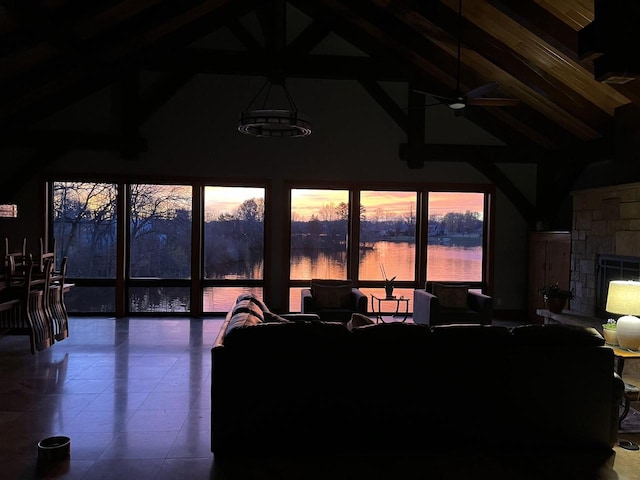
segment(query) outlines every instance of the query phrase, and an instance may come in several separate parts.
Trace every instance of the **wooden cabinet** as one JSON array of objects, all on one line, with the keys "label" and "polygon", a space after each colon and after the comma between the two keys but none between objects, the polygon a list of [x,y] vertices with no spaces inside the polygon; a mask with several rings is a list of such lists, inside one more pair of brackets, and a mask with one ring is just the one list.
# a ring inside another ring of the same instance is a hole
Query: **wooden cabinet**
[{"label": "wooden cabinet", "polygon": [[530,323],[541,323],[542,319],[536,314],[536,309],[545,308],[543,296],[538,293],[538,289],[543,286],[557,283],[561,289],[570,289],[570,275],[571,267],[570,263],[571,237],[570,232],[557,232],[532,232],[529,237],[529,271],[528,294],[528,319]]}]

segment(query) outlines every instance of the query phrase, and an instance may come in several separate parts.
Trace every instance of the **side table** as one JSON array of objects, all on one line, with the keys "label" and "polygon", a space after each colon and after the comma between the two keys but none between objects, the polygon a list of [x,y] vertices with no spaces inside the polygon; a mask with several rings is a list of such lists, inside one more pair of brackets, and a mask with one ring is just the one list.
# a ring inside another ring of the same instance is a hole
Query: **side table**
[{"label": "side table", "polygon": [[[640,358],[640,352],[631,351],[617,346],[607,344],[605,345],[613,350],[616,362],[616,373],[622,377],[625,363],[625,359],[636,359]],[[630,402],[638,400],[640,389],[636,386],[625,382],[625,389],[623,401],[623,411],[619,418],[619,423],[621,423],[628,414],[630,406]]]},{"label": "side table", "polygon": [[[404,323],[408,317],[409,299],[403,296],[399,297],[392,296],[390,297],[379,297],[372,293],[372,311],[376,317],[376,322],[386,323],[383,317],[383,313],[382,304],[385,302],[390,302],[395,303],[395,313],[391,314],[392,321],[397,317],[402,317],[401,323]],[[404,311],[400,311],[401,304],[404,304]]]}]

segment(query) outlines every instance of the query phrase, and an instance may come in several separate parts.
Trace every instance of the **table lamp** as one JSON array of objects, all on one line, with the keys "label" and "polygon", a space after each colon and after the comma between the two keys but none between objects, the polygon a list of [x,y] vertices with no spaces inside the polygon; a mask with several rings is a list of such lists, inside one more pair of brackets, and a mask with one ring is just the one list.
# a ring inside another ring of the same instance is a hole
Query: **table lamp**
[{"label": "table lamp", "polygon": [[605,310],[610,313],[624,315],[617,320],[617,329],[618,342],[621,348],[625,348],[631,350],[640,350],[640,318],[634,315],[640,315],[640,281],[610,281],[607,297],[607,301]]}]

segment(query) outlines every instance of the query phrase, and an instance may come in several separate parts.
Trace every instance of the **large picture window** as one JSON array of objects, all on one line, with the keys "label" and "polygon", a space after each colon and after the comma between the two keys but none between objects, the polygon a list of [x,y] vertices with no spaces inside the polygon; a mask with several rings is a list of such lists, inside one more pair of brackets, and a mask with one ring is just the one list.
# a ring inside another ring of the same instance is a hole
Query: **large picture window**
[{"label": "large picture window", "polygon": [[[132,313],[139,312],[190,312],[190,290],[189,285],[180,286],[175,280],[180,279],[189,279],[191,270],[191,221],[192,187],[179,185],[131,184],[129,194],[129,236],[130,240],[129,275],[131,279],[139,279],[129,289],[129,309]],[[160,285],[156,282],[160,279],[166,280],[166,284]]]},{"label": "large picture window", "polygon": [[[247,280],[262,280],[264,269],[264,224],[265,188],[243,187],[206,186],[204,195],[204,280],[215,280],[218,284],[214,286],[205,286],[203,293],[203,308],[204,312],[222,311],[232,304],[240,293],[252,293],[262,298],[262,286],[247,285]],[[232,285],[240,281],[245,285]]]},{"label": "large picture window", "polygon": [[485,195],[481,193],[457,192],[430,192],[428,206],[429,217],[428,224],[427,265],[427,280],[436,281],[483,282],[483,249],[484,205]]},{"label": "large picture window", "polygon": [[[348,190],[314,189],[291,189],[291,199],[290,280],[310,280],[314,278],[333,279],[346,279],[348,274],[347,263],[348,246],[349,194]],[[289,292],[290,311],[300,311],[300,288],[293,287]]]},{"label": "large picture window", "polygon": [[56,257],[58,261],[64,257],[68,258],[67,276],[74,278],[97,279],[108,279],[112,281],[99,287],[93,286],[76,285],[66,297],[65,302],[68,312],[110,312],[114,311],[116,265],[117,227],[116,205],[117,189],[116,184],[106,183],[72,182],[53,182],[52,187],[53,194],[52,213]]},{"label": "large picture window", "polygon": [[[194,182],[185,184],[84,182],[58,181],[51,183],[51,234],[58,260],[68,256],[67,276],[75,285],[66,298],[70,313],[145,314],[218,314],[226,312],[240,293],[251,293],[274,304],[281,297],[285,311],[300,311],[300,292],[313,278],[349,279],[367,295],[384,296],[384,277],[395,279],[394,295],[408,298],[411,312],[414,288],[424,288],[424,281],[458,282],[490,293],[491,277],[488,243],[493,189],[490,185],[476,190],[439,191],[423,185],[401,189],[349,186],[290,185],[280,195],[269,195],[269,186],[215,185]],[[281,231],[272,232],[264,220],[283,226]],[[268,198],[284,198],[283,205],[269,205]],[[276,241],[282,233],[285,242]],[[266,299],[265,294],[278,297]]]},{"label": "large picture window", "polygon": [[399,281],[413,281],[415,277],[416,217],[417,192],[369,191],[361,191],[360,196],[360,234],[359,257],[359,280],[382,280],[384,274],[389,278],[395,277]]},{"label": "large picture window", "polygon": [[299,280],[317,278],[345,279],[347,275],[347,244],[349,200],[349,192],[345,190],[292,189],[291,194],[291,237],[290,278]]}]

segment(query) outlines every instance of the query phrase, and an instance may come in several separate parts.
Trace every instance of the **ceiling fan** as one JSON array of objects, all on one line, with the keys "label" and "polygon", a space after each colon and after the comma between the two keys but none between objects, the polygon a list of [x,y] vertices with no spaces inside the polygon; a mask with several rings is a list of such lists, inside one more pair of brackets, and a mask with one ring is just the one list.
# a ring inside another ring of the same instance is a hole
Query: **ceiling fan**
[{"label": "ceiling fan", "polygon": [[490,82],[464,93],[461,91],[460,84],[461,56],[461,37],[462,15],[462,0],[459,0],[459,4],[457,22],[457,52],[456,75],[456,88],[454,92],[451,96],[447,97],[416,89],[414,91],[425,94],[438,99],[438,103],[428,104],[426,107],[444,104],[455,111],[456,115],[461,115],[467,106],[496,106],[507,107],[519,105],[519,100],[511,98],[491,97],[482,96],[496,89],[499,83],[495,82]]}]

